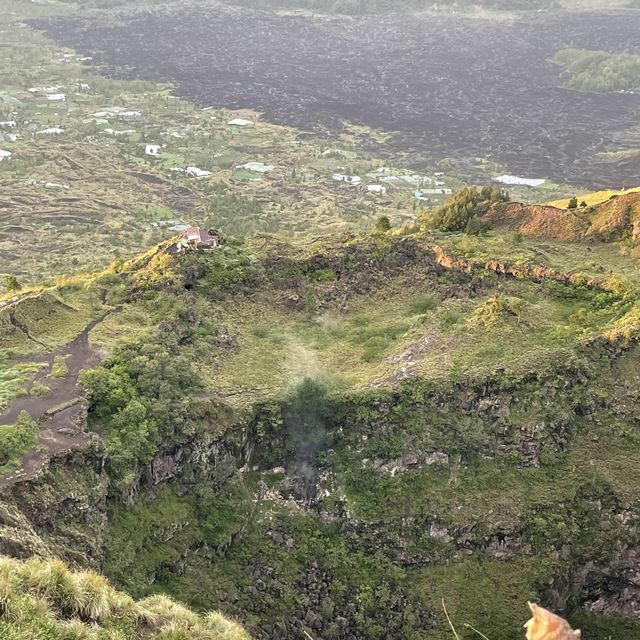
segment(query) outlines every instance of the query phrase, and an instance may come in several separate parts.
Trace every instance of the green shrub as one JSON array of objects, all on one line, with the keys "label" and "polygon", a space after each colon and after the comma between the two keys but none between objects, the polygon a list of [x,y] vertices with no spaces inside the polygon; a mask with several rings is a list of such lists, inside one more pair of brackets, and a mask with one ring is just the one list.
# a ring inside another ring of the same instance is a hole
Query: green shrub
[{"label": "green shrub", "polygon": [[570,77],[566,86],[571,89],[595,92],[604,92],[631,89],[640,86],[640,54],[612,53],[604,51],[593,51],[577,49],[566,49],[556,53],[555,61],[564,66]]},{"label": "green shrub", "polygon": [[375,231],[381,233],[385,233],[391,229],[391,224],[389,218],[386,216],[382,216],[377,219],[375,226]]},{"label": "green shrub", "polygon": [[2,594],[2,614],[0,618],[0,637],[4,640],[23,640],[29,638],[44,640],[124,640],[138,638],[152,639],[211,640],[249,640],[248,635],[241,627],[217,613],[200,616],[163,595],[153,596],[137,603],[127,595],[114,589],[103,577],[91,571],[73,572],[58,560],[44,560],[33,558],[25,563],[5,557],[0,559],[0,590]]},{"label": "green shrub", "polygon": [[31,449],[35,448],[38,442],[38,425],[25,410],[19,414],[16,424],[7,426],[0,426],[0,471],[5,472],[12,470],[18,467],[23,456]]},{"label": "green shrub", "polygon": [[435,296],[428,294],[423,294],[413,298],[409,305],[409,310],[411,314],[424,314],[439,307],[440,301]]},{"label": "green shrub", "polygon": [[486,235],[490,228],[490,225],[487,221],[476,215],[473,215],[469,220],[466,225],[465,230],[466,235],[471,235],[475,236]]},{"label": "green shrub", "polygon": [[7,293],[15,293],[21,290],[22,286],[14,275],[9,275],[6,279],[6,283],[5,285]]},{"label": "green shrub", "polygon": [[499,294],[491,297],[481,304],[473,311],[468,320],[469,324],[474,324],[486,327],[501,323],[513,321],[517,324],[523,323],[528,304],[524,299]]},{"label": "green shrub", "polygon": [[410,323],[406,321],[384,322],[371,322],[367,317],[359,315],[351,319],[349,323],[344,326],[339,326],[332,330],[336,336],[362,348],[362,360],[369,363],[377,362],[382,359],[387,351],[410,327]]},{"label": "green shrub", "polygon": [[50,388],[46,385],[42,383],[38,382],[34,382],[30,390],[30,395],[35,397],[40,398],[44,397],[49,394]]},{"label": "green shrub", "polygon": [[55,378],[60,378],[65,377],[68,373],[68,368],[65,356],[55,356],[51,371],[51,376]]},{"label": "green shrub", "polygon": [[337,275],[333,269],[327,268],[325,269],[321,269],[314,271],[309,274],[309,279],[313,282],[320,283],[324,283],[336,281]]},{"label": "green shrub", "polygon": [[[433,212],[428,220],[428,224],[441,231],[452,232],[465,230],[471,219],[477,215],[482,205],[493,204],[508,201],[510,195],[499,188],[488,185],[479,190],[475,187],[465,187],[457,191]],[[472,224],[472,228],[478,226],[477,222]]]}]

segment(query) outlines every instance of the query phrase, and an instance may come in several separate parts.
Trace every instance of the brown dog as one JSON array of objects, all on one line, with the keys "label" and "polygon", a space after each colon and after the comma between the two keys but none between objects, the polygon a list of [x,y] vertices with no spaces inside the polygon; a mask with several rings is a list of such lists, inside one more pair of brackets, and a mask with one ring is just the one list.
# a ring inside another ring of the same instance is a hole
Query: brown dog
[{"label": "brown dog", "polygon": [[539,606],[534,603],[528,603],[533,616],[525,625],[527,632],[526,636],[527,640],[578,640],[581,636],[580,630],[572,630],[569,624],[562,618]]}]

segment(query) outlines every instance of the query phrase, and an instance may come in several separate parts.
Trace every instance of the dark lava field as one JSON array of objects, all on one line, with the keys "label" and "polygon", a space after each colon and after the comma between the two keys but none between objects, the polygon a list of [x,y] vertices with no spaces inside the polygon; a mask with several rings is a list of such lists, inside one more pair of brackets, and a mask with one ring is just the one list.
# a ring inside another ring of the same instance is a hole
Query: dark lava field
[{"label": "dark lava field", "polygon": [[614,51],[640,51],[640,13],[613,12],[554,15],[539,14],[515,21],[481,20],[450,16],[417,16],[397,15],[331,18],[276,14],[207,3],[201,3],[133,11],[121,15],[95,13],[89,17],[48,19],[31,22],[59,42],[92,57],[103,75],[173,83],[176,93],[204,107],[251,108],[263,113],[266,120],[328,135],[340,131],[345,120],[394,134],[376,153],[404,154],[417,168],[446,157],[464,162],[479,156],[501,162],[510,173],[588,187],[630,186],[640,183],[640,155],[617,161],[597,153],[640,147],[640,94],[587,94],[562,89],[561,68],[550,60],[558,50],[569,47]]}]

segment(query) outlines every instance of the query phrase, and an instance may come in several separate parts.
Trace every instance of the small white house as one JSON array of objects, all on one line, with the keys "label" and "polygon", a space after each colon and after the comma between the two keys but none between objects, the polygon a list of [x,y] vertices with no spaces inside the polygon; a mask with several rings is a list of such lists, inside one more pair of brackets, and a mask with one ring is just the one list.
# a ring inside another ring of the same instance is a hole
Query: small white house
[{"label": "small white house", "polygon": [[0,121],[0,127],[5,128],[14,128],[18,125],[17,124],[15,120],[9,120],[5,121]]},{"label": "small white house", "polygon": [[160,145],[154,144],[147,144],[145,147],[145,154],[151,156],[159,156],[160,154],[160,149],[161,149]]},{"label": "small white house", "polygon": [[404,175],[400,177],[406,182],[413,185],[417,185],[421,183],[426,180],[431,181],[426,178],[417,174],[410,175]]},{"label": "small white house", "polygon": [[113,135],[118,136],[127,135],[135,133],[135,129],[120,130],[116,130],[112,128],[106,128],[102,130],[102,132],[109,135]]},{"label": "small white house", "polygon": [[64,184],[60,183],[51,182],[47,181],[43,181],[42,183],[45,188],[50,189],[63,189],[67,190],[70,188],[69,185]]},{"label": "small white house", "polygon": [[120,107],[114,107],[93,113],[93,116],[97,118],[122,117],[123,118],[136,118],[142,115],[142,112],[133,110],[126,110]]},{"label": "small white house", "polygon": [[273,171],[275,167],[271,165],[267,165],[263,163],[259,162],[249,162],[242,165],[238,165],[236,168],[254,172],[259,173],[267,173]]},{"label": "small white house", "polygon": [[358,176],[352,176],[340,173],[336,173],[332,176],[335,181],[345,182],[348,184],[355,186],[362,184],[362,178]]},{"label": "small white house", "polygon": [[509,175],[500,175],[502,176],[495,177],[493,181],[499,182],[503,184],[510,185],[519,185],[533,187],[538,187],[545,183],[545,179],[537,179],[525,178],[517,176]]},{"label": "small white house", "polygon": [[60,87],[56,86],[50,86],[48,87],[32,87],[27,89],[28,92],[33,93],[43,93],[47,94],[54,93],[59,91]]},{"label": "small white house", "polygon": [[0,150],[0,161],[2,161],[11,157],[11,152],[1,149]]},{"label": "small white house", "polygon": [[64,129],[63,129],[59,127],[49,127],[38,132],[39,134],[54,135],[60,134],[64,133]]},{"label": "small white house", "polygon": [[63,93],[52,93],[54,94],[49,94],[46,96],[48,101],[57,102],[64,102],[66,99],[66,95]]},{"label": "small white house", "polygon": [[253,124],[253,122],[249,120],[241,118],[236,118],[231,120],[227,123],[227,124],[231,126],[237,126],[244,127],[249,126]]},{"label": "small white house", "polygon": [[371,184],[366,187],[369,192],[381,194],[386,194],[387,190],[387,187],[383,185],[375,184]]},{"label": "small white house", "polygon": [[185,171],[187,176],[194,177],[205,177],[210,176],[212,172],[205,170],[199,168],[194,166],[189,166],[191,167],[187,167]]}]

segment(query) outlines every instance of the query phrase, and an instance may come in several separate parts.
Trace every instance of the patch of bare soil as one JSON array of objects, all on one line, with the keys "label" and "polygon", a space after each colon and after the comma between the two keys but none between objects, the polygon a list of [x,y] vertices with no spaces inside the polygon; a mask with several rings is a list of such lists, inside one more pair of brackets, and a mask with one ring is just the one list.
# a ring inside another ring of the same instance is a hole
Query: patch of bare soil
[{"label": "patch of bare soil", "polygon": [[[84,430],[85,418],[85,392],[78,381],[80,370],[95,367],[100,361],[99,355],[91,346],[89,340],[90,331],[108,315],[120,309],[116,309],[91,322],[79,335],[66,345],[45,355],[32,357],[27,361],[47,364],[34,378],[32,386],[36,383],[46,384],[50,390],[44,397],[28,396],[16,398],[4,413],[0,415],[0,430],[4,426],[14,424],[22,411],[29,413],[33,419],[40,423],[39,446],[24,457],[21,468],[0,478],[0,488],[33,477],[41,467],[45,460],[59,453],[84,444],[91,436]],[[65,357],[68,371],[63,377],[53,378],[50,374],[55,358],[60,356]]]},{"label": "patch of bare soil", "polygon": [[408,157],[418,167],[448,157],[473,165],[475,157],[487,157],[504,165],[510,172],[590,187],[636,184],[640,162],[638,155],[614,162],[595,156],[602,151],[637,146],[629,132],[637,125],[640,94],[580,94],[562,88],[561,68],[551,61],[556,51],[569,47],[615,51],[640,51],[640,12],[614,12],[538,15],[513,21],[472,20],[456,16],[381,16],[329,18],[261,12],[201,2],[140,10],[120,16],[96,14],[91,18],[58,18],[32,22],[60,42],[92,57],[105,75],[174,83],[176,92],[202,106],[256,109],[271,121],[331,135],[341,131],[345,120],[394,134],[384,143],[369,142],[379,156],[386,152]]}]

